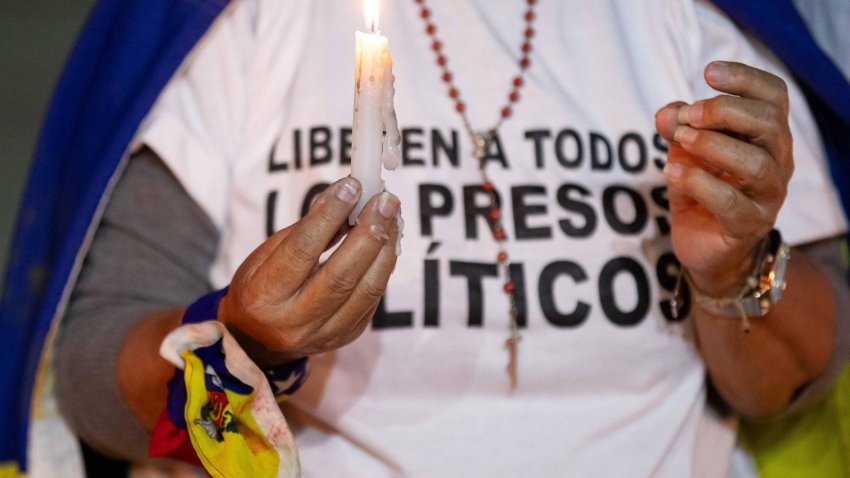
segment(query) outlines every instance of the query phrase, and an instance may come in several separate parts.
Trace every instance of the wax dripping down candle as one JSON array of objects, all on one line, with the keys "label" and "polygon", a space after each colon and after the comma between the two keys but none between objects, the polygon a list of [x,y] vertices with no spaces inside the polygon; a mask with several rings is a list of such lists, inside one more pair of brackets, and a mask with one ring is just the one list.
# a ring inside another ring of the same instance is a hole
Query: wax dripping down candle
[{"label": "wax dripping down candle", "polygon": [[388,39],[380,34],[378,27],[378,9],[377,0],[365,0],[366,23],[372,33],[356,32],[354,107],[353,118],[351,176],[359,180],[362,187],[362,196],[349,218],[349,223],[353,225],[367,201],[373,196],[383,191],[384,187],[381,177],[382,166],[391,171],[399,165],[401,140],[393,102],[394,92],[394,77],[392,73],[392,60],[388,47]]}]

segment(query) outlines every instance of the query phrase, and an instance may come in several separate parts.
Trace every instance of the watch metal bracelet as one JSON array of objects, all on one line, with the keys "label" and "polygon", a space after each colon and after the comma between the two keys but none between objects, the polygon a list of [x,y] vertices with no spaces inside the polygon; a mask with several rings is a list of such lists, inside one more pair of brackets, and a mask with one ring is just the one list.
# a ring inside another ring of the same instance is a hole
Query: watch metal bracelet
[{"label": "watch metal bracelet", "polygon": [[[749,331],[748,317],[761,317],[767,314],[780,299],[786,286],[785,277],[791,249],[782,240],[779,230],[773,229],[756,248],[753,269],[745,284],[737,295],[720,298],[708,296],[694,286],[687,270],[683,267],[681,273],[689,284],[695,303],[710,314],[721,317],[741,318],[744,331]],[[672,304],[678,306],[679,281]]]}]

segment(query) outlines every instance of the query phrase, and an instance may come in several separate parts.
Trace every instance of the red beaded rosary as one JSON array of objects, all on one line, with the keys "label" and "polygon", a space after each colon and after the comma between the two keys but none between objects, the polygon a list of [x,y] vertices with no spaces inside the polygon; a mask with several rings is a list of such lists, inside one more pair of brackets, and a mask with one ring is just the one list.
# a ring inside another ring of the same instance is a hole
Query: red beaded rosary
[{"label": "red beaded rosary", "polygon": [[501,219],[502,213],[497,201],[493,183],[486,174],[485,154],[503,121],[512,115],[512,106],[520,100],[519,92],[524,83],[524,76],[530,65],[529,55],[532,49],[532,42],[535,32],[532,26],[535,18],[534,8],[537,0],[525,0],[528,7],[523,16],[525,22],[524,39],[520,49],[519,72],[513,79],[507,102],[500,111],[500,117],[492,128],[482,131],[474,131],[465,112],[466,106],[462,100],[460,92],[453,81],[454,75],[448,66],[448,59],[443,50],[443,43],[437,38],[437,29],[431,17],[431,12],[424,0],[414,0],[421,6],[420,15],[426,25],[426,32],[432,40],[431,46],[436,56],[436,63],[440,67],[442,80],[448,85],[448,95],[460,116],[474,146],[473,155],[477,161],[482,180],[482,189],[489,194],[489,216],[493,237],[499,248],[497,259],[505,278],[503,289],[509,299],[509,336],[505,343],[509,356],[508,371],[512,391],[517,385],[517,360],[518,344],[521,338],[517,321],[518,312],[516,307],[515,286],[510,277],[510,266],[509,257],[505,246],[506,238]]}]

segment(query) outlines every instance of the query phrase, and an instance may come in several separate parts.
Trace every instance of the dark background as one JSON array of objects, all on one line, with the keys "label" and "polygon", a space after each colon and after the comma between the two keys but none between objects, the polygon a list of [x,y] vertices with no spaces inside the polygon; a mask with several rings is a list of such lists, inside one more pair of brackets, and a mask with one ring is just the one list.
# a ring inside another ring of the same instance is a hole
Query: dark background
[{"label": "dark background", "polygon": [[[43,117],[67,56],[94,0],[0,0],[0,271],[5,269],[13,227],[21,194],[28,174],[30,161]],[[0,289],[4,278],[0,275]]]}]

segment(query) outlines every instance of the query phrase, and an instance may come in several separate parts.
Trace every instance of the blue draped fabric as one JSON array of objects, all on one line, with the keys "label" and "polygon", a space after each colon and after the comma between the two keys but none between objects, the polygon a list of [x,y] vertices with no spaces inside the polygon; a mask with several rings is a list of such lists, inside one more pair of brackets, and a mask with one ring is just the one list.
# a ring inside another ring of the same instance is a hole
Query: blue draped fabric
[{"label": "blue draped fabric", "polygon": [[32,391],[42,348],[79,250],[106,187],[139,125],[184,58],[227,4],[227,0],[102,0],[93,9],[66,66],[53,98],[38,144],[18,218],[0,304],[0,425],[0,464],[14,460],[23,471],[26,466],[27,434]]},{"label": "blue draped fabric", "polygon": [[[228,0],[101,0],[92,12],[65,69],[47,115],[20,210],[0,305],[0,418],[0,465],[12,460],[25,470],[29,411],[38,362],[62,294],[101,197],[139,125],[181,62],[225,7]],[[850,87],[814,42],[789,0],[715,0],[732,18],[766,42],[786,62],[801,83],[824,134],[833,175],[842,195],[845,211],[850,211],[850,116]]]}]

